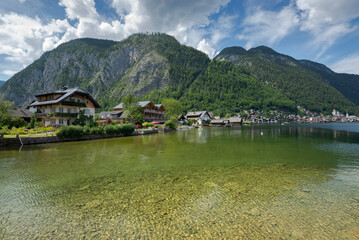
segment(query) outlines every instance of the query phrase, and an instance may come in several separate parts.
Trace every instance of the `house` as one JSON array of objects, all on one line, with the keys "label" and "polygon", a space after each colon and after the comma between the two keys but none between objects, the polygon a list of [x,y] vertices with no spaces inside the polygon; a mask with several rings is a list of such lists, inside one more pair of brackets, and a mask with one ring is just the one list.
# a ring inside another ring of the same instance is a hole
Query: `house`
[{"label": "house", "polygon": [[100,120],[95,122],[101,125],[105,125],[113,121],[118,123],[121,124],[123,123],[125,118],[126,118],[126,114],[125,111],[121,110],[123,111],[118,111],[102,112],[99,114],[99,118]]},{"label": "house", "polygon": [[36,112],[36,117],[43,120],[45,126],[51,126],[72,125],[77,118],[80,111],[83,110],[85,115],[94,117],[96,108],[100,108],[100,106],[94,99],[90,94],[79,88],[70,88],[64,87],[60,90],[36,95],[37,100],[30,104],[28,107],[30,111]]},{"label": "house", "polygon": [[188,119],[192,119],[197,120],[195,121],[199,124],[202,124],[208,121],[209,120],[211,120],[211,118],[208,112],[206,111],[197,111],[193,112],[189,112],[186,114],[186,118]]},{"label": "house", "polygon": [[31,118],[31,117],[33,114],[34,113],[30,111],[25,109],[26,110],[21,109],[21,106],[18,106],[16,110],[11,110],[10,112],[10,116],[13,117],[18,117],[23,118],[26,122],[30,122]]},{"label": "house", "polygon": [[[166,110],[162,104],[154,104],[150,101],[141,101],[137,103],[142,107],[144,116],[143,117],[143,118],[145,122],[152,122],[154,121],[162,123],[166,122],[167,120],[165,117]],[[124,111],[124,105],[125,104],[121,103],[120,104],[114,107],[114,111]]]},{"label": "house", "polygon": [[210,124],[214,126],[228,126],[229,124],[229,120],[227,119],[213,119]]},{"label": "house", "polygon": [[232,126],[240,126],[242,123],[242,118],[236,117],[230,117],[229,120],[229,124]]},{"label": "house", "polygon": [[214,112],[208,112],[208,116],[209,115],[211,119],[215,119],[215,117],[213,113]]},{"label": "house", "polygon": [[186,121],[186,117],[182,114],[181,113],[178,117],[178,122],[180,123],[184,123]]}]

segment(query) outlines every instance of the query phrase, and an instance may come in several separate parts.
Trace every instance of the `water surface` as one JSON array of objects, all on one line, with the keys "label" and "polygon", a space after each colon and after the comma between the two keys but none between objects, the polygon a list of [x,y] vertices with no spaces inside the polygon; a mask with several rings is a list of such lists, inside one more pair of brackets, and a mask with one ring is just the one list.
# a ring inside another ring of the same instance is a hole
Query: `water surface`
[{"label": "water surface", "polygon": [[215,128],[142,136],[79,142],[26,146],[20,151],[15,148],[0,150],[0,238],[11,239],[162,239],[174,238],[209,239],[223,238],[230,239],[358,239],[359,233],[359,133],[316,128],[312,126],[267,126],[228,128]]}]

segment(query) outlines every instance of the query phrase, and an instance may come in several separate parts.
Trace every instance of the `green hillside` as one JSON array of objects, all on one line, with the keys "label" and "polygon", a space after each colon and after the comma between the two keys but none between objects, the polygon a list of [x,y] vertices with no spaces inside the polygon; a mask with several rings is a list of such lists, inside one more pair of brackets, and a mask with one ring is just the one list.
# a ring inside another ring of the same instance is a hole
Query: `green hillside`
[{"label": "green hillside", "polygon": [[[358,76],[354,75],[342,75],[330,72],[312,62],[299,61],[288,56],[280,54],[269,48],[263,46],[247,51],[240,47],[225,48],[212,62],[206,54],[195,49],[181,44],[173,37],[165,34],[155,33],[153,34],[134,34],[120,42],[96,39],[76,39],[63,44],[51,51],[43,54],[40,58],[23,70],[16,74],[0,87],[0,99],[13,101],[17,105],[25,105],[31,102],[35,94],[58,89],[65,85],[72,87],[79,87],[89,92],[100,104],[103,110],[108,110],[120,103],[123,97],[130,94],[143,99],[159,102],[165,98],[174,98],[181,101],[187,110],[209,110],[222,115],[228,112],[237,112],[244,108],[250,108],[268,110],[278,109],[295,112],[298,105],[317,112],[330,112],[334,107],[342,112],[359,113],[358,108],[354,103],[359,102],[356,80]],[[337,76],[342,76],[338,81]]]},{"label": "green hillside", "polygon": [[196,80],[186,94],[180,99],[186,109],[194,110],[203,109],[212,109],[216,115],[223,115],[230,112],[238,112],[244,109],[256,109],[269,110],[278,109],[286,111],[295,111],[296,107],[295,103],[287,98],[284,94],[258,81],[244,72],[241,68],[236,66],[230,62],[213,60],[206,69]]},{"label": "green hillside", "polygon": [[227,60],[242,68],[253,77],[271,87],[283,93],[297,104],[311,111],[329,113],[334,108],[343,112],[358,113],[358,107],[341,93],[325,81],[321,75],[302,66],[298,61],[291,57],[280,54],[269,48],[261,46],[246,51],[242,48],[238,47],[227,48],[217,55],[215,59],[223,60]]}]

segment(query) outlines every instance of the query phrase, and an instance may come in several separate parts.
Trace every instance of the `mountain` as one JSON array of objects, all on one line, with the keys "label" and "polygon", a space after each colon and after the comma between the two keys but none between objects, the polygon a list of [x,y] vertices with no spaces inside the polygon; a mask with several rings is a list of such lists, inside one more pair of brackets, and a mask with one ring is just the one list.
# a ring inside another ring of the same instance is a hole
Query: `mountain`
[{"label": "mountain", "polygon": [[324,65],[319,63],[314,62],[307,60],[300,60],[299,63],[305,68],[311,71],[318,73],[322,78],[324,80],[340,92],[351,101],[357,105],[359,105],[359,76],[352,74],[336,73]]},{"label": "mountain", "polygon": [[[333,108],[338,109],[343,112],[358,112],[358,107],[353,103],[358,103],[359,99],[359,92],[349,91],[350,88],[356,89],[355,87],[357,82],[351,82],[350,78],[346,78],[346,75],[338,74],[333,72],[324,66],[317,63],[301,60],[297,60],[289,56],[278,53],[272,49],[264,46],[260,46],[247,51],[240,47],[232,47],[223,49],[214,59],[224,61],[229,61],[240,67],[251,76],[271,87],[283,93],[297,104],[309,110],[319,112],[330,112]],[[359,77],[354,75],[352,77]]]},{"label": "mountain", "polygon": [[7,81],[4,81],[0,80],[0,87]]},{"label": "mountain", "polygon": [[[298,105],[320,112],[328,112],[335,108],[342,112],[359,113],[358,108],[331,85],[335,81],[330,78],[322,78],[321,73],[309,68],[306,63],[278,53],[268,47],[259,47],[247,51],[239,47],[225,48],[215,59],[210,60],[207,55],[193,48],[180,44],[174,37],[159,33],[152,34],[135,34],[120,42],[88,38],[72,40],[59,46],[55,49],[45,53],[37,60],[8,80],[0,89],[0,99],[12,100],[17,105],[29,104],[36,94],[58,89],[65,85],[72,87],[80,87],[88,92],[99,102],[103,110],[110,109],[121,102],[123,96],[131,94],[143,99],[159,102],[164,98],[172,97],[181,101],[186,110],[210,110],[217,114],[223,115],[228,112],[238,112],[244,108],[251,108],[267,110],[279,109],[292,112],[296,111]],[[352,99],[356,98],[356,93],[352,91]]]},{"label": "mountain", "polygon": [[64,85],[81,87],[89,92],[98,100],[99,104],[105,108],[113,107],[119,103],[123,95],[130,94],[141,97],[153,90],[169,91],[173,97],[179,98],[210,60],[207,55],[193,48],[182,45],[173,37],[163,34],[135,34],[120,42],[94,39],[77,39],[63,44],[51,51],[45,53],[36,61],[7,81],[0,89],[0,96],[18,104],[29,103],[37,93],[57,89]]}]

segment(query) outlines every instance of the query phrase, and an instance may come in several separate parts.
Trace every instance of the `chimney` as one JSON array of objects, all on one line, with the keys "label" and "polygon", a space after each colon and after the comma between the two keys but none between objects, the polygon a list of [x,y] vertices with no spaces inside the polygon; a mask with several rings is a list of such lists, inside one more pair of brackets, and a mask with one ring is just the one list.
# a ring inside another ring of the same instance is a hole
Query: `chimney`
[{"label": "chimney", "polygon": [[20,105],[18,105],[17,108],[18,111],[20,111],[22,106]]}]

